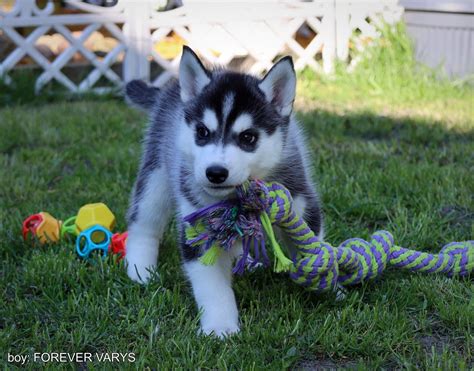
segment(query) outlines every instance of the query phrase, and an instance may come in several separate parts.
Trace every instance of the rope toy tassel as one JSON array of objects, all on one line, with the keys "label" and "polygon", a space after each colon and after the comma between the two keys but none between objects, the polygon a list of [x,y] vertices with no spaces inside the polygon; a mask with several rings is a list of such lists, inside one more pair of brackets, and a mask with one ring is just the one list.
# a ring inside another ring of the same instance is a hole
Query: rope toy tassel
[{"label": "rope toy tassel", "polygon": [[292,260],[286,257],[283,251],[277,241],[275,237],[272,225],[267,213],[263,211],[260,216],[261,223],[266,233],[269,238],[272,249],[273,247],[273,252],[275,257],[274,270],[275,272],[279,272],[288,271],[293,264]]},{"label": "rope toy tassel", "polygon": [[213,245],[198,259],[205,265],[212,265],[216,263],[222,251],[218,246],[214,245]]}]

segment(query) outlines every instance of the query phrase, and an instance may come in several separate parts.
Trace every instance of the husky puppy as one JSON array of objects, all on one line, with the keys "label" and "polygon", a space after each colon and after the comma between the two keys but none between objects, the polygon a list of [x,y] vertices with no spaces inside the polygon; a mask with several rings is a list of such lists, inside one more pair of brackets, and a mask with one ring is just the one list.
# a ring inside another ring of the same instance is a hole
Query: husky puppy
[{"label": "husky puppy", "polygon": [[248,75],[219,69],[213,70],[206,69],[194,52],[185,46],[179,68],[179,78],[162,89],[153,88],[138,80],[127,83],[126,96],[131,103],[149,112],[150,122],[145,138],[143,156],[130,203],[126,262],[129,278],[145,284],[156,267],[160,240],[171,217],[176,215],[184,269],[190,281],[197,305],[202,310],[201,325],[202,332],[222,337],[239,331],[238,311],[231,283],[233,260],[239,255],[239,247],[235,245],[232,252],[221,254],[217,264],[210,266],[202,265],[194,252],[185,246],[183,233],[184,229],[182,218],[196,210],[232,195],[235,187],[251,177],[269,181],[274,180],[280,182],[290,190],[298,212],[305,218],[312,230],[322,238],[322,218],[318,195],[312,180],[305,145],[298,123],[292,115],[296,78],[291,57],[285,57],[273,66],[263,79]]}]

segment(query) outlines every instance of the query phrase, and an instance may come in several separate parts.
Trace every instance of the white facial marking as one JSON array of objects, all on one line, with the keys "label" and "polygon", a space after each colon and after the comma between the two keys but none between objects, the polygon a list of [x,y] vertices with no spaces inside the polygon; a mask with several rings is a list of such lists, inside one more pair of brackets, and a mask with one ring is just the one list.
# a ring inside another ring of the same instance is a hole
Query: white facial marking
[{"label": "white facial marking", "polygon": [[218,127],[218,121],[216,113],[212,109],[206,108],[204,112],[203,118],[203,122],[206,127],[211,131],[216,131]]},{"label": "white facial marking", "polygon": [[207,178],[206,173],[207,168],[213,165],[225,166],[224,161],[222,150],[222,147],[212,143],[199,147],[201,146],[195,146],[195,156],[194,160],[195,178],[198,183],[206,186],[212,186],[212,185]]},{"label": "white facial marking", "polygon": [[232,131],[237,134],[238,134],[252,127],[253,123],[253,120],[251,115],[247,113],[241,113],[237,118],[234,123],[232,127]]},{"label": "white facial marking", "polygon": [[268,135],[263,132],[261,133],[257,149],[252,155],[250,166],[250,176],[257,178],[265,178],[274,167],[280,162],[282,155],[283,135],[280,129],[277,129],[272,135]]},{"label": "white facial marking", "polygon": [[229,93],[229,94],[225,96],[222,108],[223,116],[223,120],[224,124],[226,122],[234,103],[234,99],[235,97],[234,93]]}]

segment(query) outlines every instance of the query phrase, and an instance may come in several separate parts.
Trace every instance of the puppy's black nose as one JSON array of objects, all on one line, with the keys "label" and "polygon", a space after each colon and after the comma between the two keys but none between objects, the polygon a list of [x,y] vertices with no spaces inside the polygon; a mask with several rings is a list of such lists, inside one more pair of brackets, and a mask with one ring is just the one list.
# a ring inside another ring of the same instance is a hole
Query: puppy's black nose
[{"label": "puppy's black nose", "polygon": [[227,178],[228,176],[228,170],[225,168],[221,166],[211,166],[206,169],[206,175],[210,182],[217,184],[223,183]]}]

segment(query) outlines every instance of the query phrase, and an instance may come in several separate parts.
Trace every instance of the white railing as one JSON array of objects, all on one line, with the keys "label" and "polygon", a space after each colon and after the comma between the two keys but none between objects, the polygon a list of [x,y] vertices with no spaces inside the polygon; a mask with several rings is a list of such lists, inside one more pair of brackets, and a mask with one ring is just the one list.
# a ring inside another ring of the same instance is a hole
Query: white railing
[{"label": "white railing", "polygon": [[[175,42],[189,45],[211,64],[227,65],[237,59],[245,59],[247,68],[254,73],[259,73],[269,68],[278,56],[288,53],[293,55],[296,69],[309,68],[326,73],[332,72],[335,58],[354,63],[351,53],[378,35],[377,26],[383,21],[390,23],[399,21],[402,11],[395,0],[350,1],[346,0],[318,0],[309,2],[268,0],[264,1],[186,1],[184,6],[170,11],[160,12],[156,10],[156,0],[120,0],[112,9],[89,5],[77,0],[66,0],[67,5],[82,12],[78,14],[57,14],[52,0],[41,10],[34,0],[17,0],[12,9],[0,13],[0,42],[11,43],[11,50],[0,57],[0,75],[6,82],[10,80],[9,73],[27,58],[40,67],[41,72],[36,81],[36,91],[55,80],[74,92],[98,89],[99,81],[104,79],[116,85],[135,78],[151,81],[155,86],[161,86],[176,74],[180,56]],[[91,66],[85,76],[76,81],[65,71],[76,58]],[[96,53],[88,44],[92,38],[98,38],[98,33],[108,44],[104,52]],[[60,40],[55,54],[41,43]],[[167,52],[159,48],[166,45],[175,51]],[[18,31],[26,28],[30,31],[22,34]]]}]

